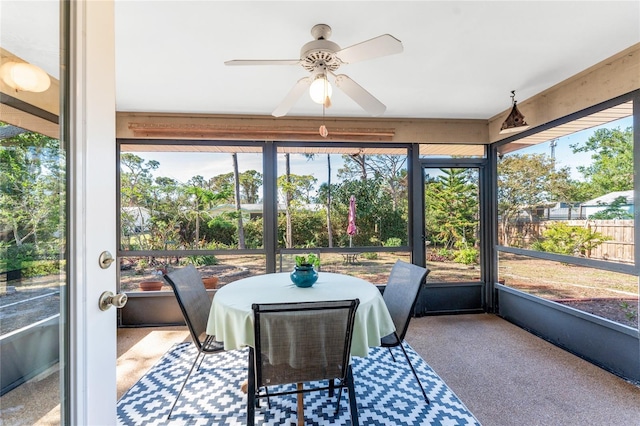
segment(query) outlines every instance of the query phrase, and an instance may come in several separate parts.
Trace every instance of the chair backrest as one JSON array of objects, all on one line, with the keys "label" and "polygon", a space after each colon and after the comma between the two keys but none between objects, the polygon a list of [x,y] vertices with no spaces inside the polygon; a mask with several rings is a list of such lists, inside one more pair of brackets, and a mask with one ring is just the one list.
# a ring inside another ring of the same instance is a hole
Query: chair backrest
[{"label": "chair backrest", "polygon": [[346,379],[348,369],[355,312],[360,300],[288,303],[253,304],[255,343],[255,367],[256,383],[259,387],[337,378]]},{"label": "chair backrest", "polygon": [[410,319],[414,309],[422,282],[429,272],[427,268],[422,267],[398,260],[394,265],[390,274],[388,282],[383,293],[383,298],[394,323],[399,340],[403,340],[407,331]]},{"label": "chair backrest", "polygon": [[200,350],[206,335],[206,329],[211,303],[211,302],[203,283],[200,274],[192,264],[171,272],[163,276],[172,288],[194,342]]}]

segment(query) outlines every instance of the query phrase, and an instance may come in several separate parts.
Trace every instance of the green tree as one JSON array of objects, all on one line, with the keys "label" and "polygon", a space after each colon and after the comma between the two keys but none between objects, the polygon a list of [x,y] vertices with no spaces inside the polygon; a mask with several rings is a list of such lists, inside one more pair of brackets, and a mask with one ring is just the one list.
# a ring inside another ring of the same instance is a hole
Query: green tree
[{"label": "green tree", "polygon": [[[213,177],[209,180],[209,187],[213,192],[222,193],[227,193],[228,188],[234,188],[234,176],[233,172],[223,174],[217,175]],[[228,204],[234,204],[234,195],[233,191],[230,192],[228,192],[228,197],[224,200],[220,200],[220,202]]]},{"label": "green tree", "polygon": [[285,247],[289,248],[293,247],[293,237],[291,204],[293,199],[293,192],[295,188],[292,184],[290,162],[290,154],[285,152],[285,174],[283,178],[278,178],[278,186],[282,188],[283,196],[285,203],[286,229],[285,238]]},{"label": "green tree", "polygon": [[[327,182],[322,184],[321,185],[318,191],[318,198],[325,207],[326,209],[326,217],[327,243],[327,247],[332,248],[333,246],[333,234],[331,216],[331,154],[327,154]],[[302,154],[309,160],[313,160],[316,154]]]},{"label": "green tree", "polygon": [[621,207],[628,204],[627,198],[623,196],[619,196],[610,204],[606,206],[606,208],[591,215],[590,215],[589,219],[598,220],[629,219],[633,219],[633,215],[626,210]]},{"label": "green tree", "polygon": [[473,179],[468,170],[457,169],[439,169],[443,173],[425,184],[426,216],[427,227],[430,231],[429,239],[432,243],[444,246],[445,249],[474,247],[478,230],[478,189],[476,183],[477,179]]},{"label": "green tree", "polygon": [[159,161],[151,160],[146,161],[142,158],[134,154],[128,153],[123,153],[120,158],[121,174],[121,197],[122,195],[121,205],[130,207],[147,205],[149,200],[150,188],[153,182],[153,176],[152,172],[159,167]]},{"label": "green tree", "polygon": [[187,215],[195,219],[195,246],[197,249],[200,245],[200,223],[203,217],[210,215],[209,211],[213,200],[215,196],[213,192],[201,187],[202,182],[197,179],[191,179],[185,190],[185,193],[190,196],[191,202],[191,208],[187,211]]},{"label": "green tree", "polygon": [[176,248],[186,241],[181,241],[180,228],[180,219],[182,212],[177,201],[185,197],[182,185],[174,179],[165,177],[156,177],[149,189],[150,193],[148,199],[149,199],[147,207],[150,214],[148,230],[149,237],[148,242],[151,249],[168,249],[170,244],[172,248]]},{"label": "green tree", "polygon": [[287,194],[291,197],[290,204],[295,204],[299,205],[312,203],[313,199],[311,194],[318,179],[311,175],[303,175],[289,174],[289,176],[283,175],[278,177],[277,183],[280,193],[280,197],[286,199]]},{"label": "green tree", "polygon": [[353,246],[364,246],[379,245],[391,238],[399,238],[404,245],[408,242],[408,235],[406,209],[394,209],[390,194],[383,189],[383,182],[375,179],[367,179],[366,181],[360,180],[344,181],[334,187],[332,191],[334,201],[332,217],[335,224],[334,232],[340,246],[348,246],[349,238],[347,233],[349,201],[352,194],[356,199],[356,221],[358,230],[353,239]]},{"label": "green tree", "polygon": [[285,153],[285,174],[278,177],[277,182],[279,193],[279,199],[284,200],[285,206],[286,231],[284,240],[286,248],[294,247],[293,228],[293,211],[296,206],[300,206],[311,202],[311,192],[317,180],[311,175],[299,175],[291,174],[290,169],[290,164],[289,155]]},{"label": "green tree", "polygon": [[[36,133],[25,131],[15,131],[10,134],[14,135],[3,140],[3,145],[0,151],[0,224],[2,228],[11,230],[11,245],[20,246],[26,243],[34,244],[36,251],[46,243],[50,245],[58,245],[62,240],[60,236],[63,224],[61,207],[65,196],[65,188],[59,183],[64,182],[64,153],[61,149],[59,141]],[[0,127],[8,127],[4,123],[0,123]]]},{"label": "green tree", "polygon": [[502,244],[510,245],[509,237],[511,223],[522,212],[528,215],[531,222],[532,218],[532,210],[539,206],[552,200],[553,178],[560,176],[555,173],[555,162],[545,154],[516,154],[503,157],[498,163],[498,213],[502,228]]},{"label": "green tree", "polygon": [[342,155],[343,163],[343,167],[338,170],[338,178],[345,180],[367,180],[368,176],[367,163],[367,156],[362,153],[351,155]]},{"label": "green tree", "polygon": [[570,145],[574,153],[585,152],[592,152],[590,165],[577,167],[586,180],[587,194],[589,199],[615,191],[633,190],[633,128],[629,127],[624,130],[619,128],[611,129],[604,128],[596,130],[590,138],[582,144],[576,144]]},{"label": "green tree", "polygon": [[383,180],[382,190],[388,193],[392,201],[394,210],[401,208],[402,203],[406,203],[407,197],[407,176],[406,163],[407,157],[404,155],[374,155],[368,157],[367,169],[373,173],[374,178]]},{"label": "green tree", "polygon": [[[564,202],[571,206],[576,202],[586,201],[588,197],[584,190],[584,186],[581,182],[571,179],[570,175],[571,175],[569,167],[565,167],[558,170],[554,170],[549,177],[549,187],[550,199],[557,202]],[[569,207],[567,220],[570,220],[572,209]]]},{"label": "green tree", "polygon": [[[291,247],[300,248],[309,248],[316,247],[322,244],[326,244],[326,233],[324,227],[324,212],[311,210],[296,204],[291,206],[290,213],[292,233],[291,236]],[[286,215],[279,215],[278,222],[278,238],[282,243],[286,243]]]},{"label": "green tree", "polygon": [[239,180],[241,191],[241,198],[243,202],[247,203],[254,204],[259,202],[259,189],[261,186],[263,181],[262,178],[262,174],[254,170],[249,170],[239,174]]}]

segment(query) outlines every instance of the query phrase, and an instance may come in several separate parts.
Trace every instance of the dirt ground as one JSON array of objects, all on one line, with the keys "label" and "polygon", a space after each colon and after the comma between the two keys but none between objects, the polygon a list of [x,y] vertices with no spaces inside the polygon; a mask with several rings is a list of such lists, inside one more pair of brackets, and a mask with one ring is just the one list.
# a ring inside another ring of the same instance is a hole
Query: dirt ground
[{"label": "dirt ground", "polygon": [[638,316],[639,309],[638,298],[638,279],[634,276],[579,266],[502,253],[499,260],[499,277],[504,280],[506,285],[546,299],[550,300],[635,328],[639,327]]}]

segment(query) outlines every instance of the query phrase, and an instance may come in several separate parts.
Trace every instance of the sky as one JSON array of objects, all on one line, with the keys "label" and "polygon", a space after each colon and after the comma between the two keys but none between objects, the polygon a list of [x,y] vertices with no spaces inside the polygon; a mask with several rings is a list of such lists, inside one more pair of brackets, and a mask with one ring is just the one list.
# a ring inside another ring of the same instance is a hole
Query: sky
[{"label": "sky", "polygon": [[[619,128],[623,130],[633,125],[632,116],[617,120],[607,124],[591,128],[557,139],[557,144],[555,148],[556,167],[561,168],[567,166],[571,167],[571,179],[582,180],[582,175],[576,167],[590,164],[593,153],[587,152],[573,153],[571,146],[576,144],[583,145],[596,130],[603,128]],[[551,155],[551,149],[549,141],[541,144],[514,152],[514,154],[544,154]]]},{"label": "sky", "polygon": [[[156,159],[160,164],[159,169],[154,172],[154,176],[160,176],[169,177],[185,183],[194,176],[200,175],[207,179],[217,175],[233,172],[233,166],[231,154],[227,153],[204,153],[200,152],[188,153],[180,153],[170,152],[164,153],[154,152],[152,153],[135,153],[141,157],[147,159]],[[307,160],[302,154],[292,154],[290,161],[291,172],[300,175],[314,175],[320,183],[326,181],[327,173],[326,155],[316,156],[314,160]],[[258,153],[238,153],[238,167],[240,173],[250,170],[255,170],[262,173],[262,155]],[[343,162],[339,155],[331,156],[332,181],[336,181],[338,169],[343,166]],[[283,155],[278,155],[278,175],[284,173],[285,168]]]}]

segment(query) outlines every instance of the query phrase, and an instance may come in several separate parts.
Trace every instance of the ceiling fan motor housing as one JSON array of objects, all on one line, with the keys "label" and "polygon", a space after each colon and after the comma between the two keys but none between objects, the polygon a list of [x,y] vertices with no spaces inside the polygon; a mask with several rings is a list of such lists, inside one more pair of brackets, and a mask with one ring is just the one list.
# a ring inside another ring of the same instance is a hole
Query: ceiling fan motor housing
[{"label": "ceiling fan motor housing", "polygon": [[319,39],[307,43],[302,47],[300,55],[301,60],[301,64],[307,71],[312,72],[320,65],[324,64],[327,70],[334,71],[340,67],[341,62],[335,54],[340,49],[339,45],[331,41],[323,39]]}]

